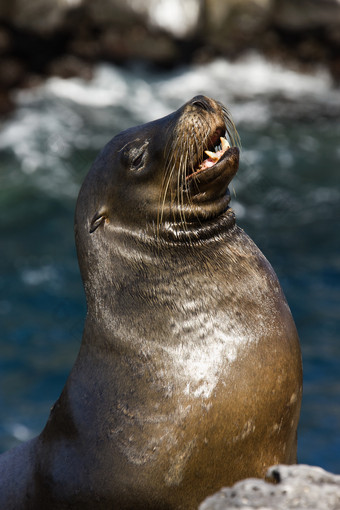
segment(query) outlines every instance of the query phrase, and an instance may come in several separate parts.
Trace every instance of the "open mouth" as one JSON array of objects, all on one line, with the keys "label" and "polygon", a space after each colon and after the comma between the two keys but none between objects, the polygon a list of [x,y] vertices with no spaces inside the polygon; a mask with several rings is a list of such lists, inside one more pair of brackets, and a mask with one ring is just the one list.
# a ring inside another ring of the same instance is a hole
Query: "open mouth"
[{"label": "open mouth", "polygon": [[219,162],[230,148],[229,144],[225,137],[219,136],[219,144],[213,143],[210,150],[204,150],[204,159],[200,163],[196,169],[190,174],[186,176],[186,181],[196,176],[202,172],[206,170],[211,168]]},{"label": "open mouth", "polygon": [[187,170],[184,187],[190,197],[191,203],[216,202],[216,200],[223,199],[228,192],[228,185],[235,175],[238,169],[239,157],[239,150],[237,146],[231,146],[225,136],[225,128],[218,127],[206,141],[204,154],[197,155],[197,158]]}]

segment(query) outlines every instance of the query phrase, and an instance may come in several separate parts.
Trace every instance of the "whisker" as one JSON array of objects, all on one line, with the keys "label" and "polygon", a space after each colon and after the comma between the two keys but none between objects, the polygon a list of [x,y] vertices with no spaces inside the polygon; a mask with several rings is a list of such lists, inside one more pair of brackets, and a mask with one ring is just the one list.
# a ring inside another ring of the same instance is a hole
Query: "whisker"
[{"label": "whisker", "polygon": [[186,138],[183,142],[183,149],[181,153],[179,166],[178,170],[177,181],[177,202],[180,218],[180,222],[184,231],[186,229],[185,211],[184,204],[184,199],[183,178],[183,173],[185,176],[187,166],[188,142]]},{"label": "whisker", "polygon": [[176,148],[175,151],[172,147],[172,137],[168,136],[168,141],[166,146],[164,150],[165,160],[165,170],[163,178],[162,183],[159,200],[159,204],[157,214],[157,236],[159,233],[160,225],[162,224],[163,220],[165,204],[171,180],[175,168],[175,164]]},{"label": "whisker", "polygon": [[241,150],[241,140],[237,130],[231,114],[227,107],[223,106],[225,105],[220,104],[223,113],[224,119],[226,126],[226,131],[230,139],[231,145],[239,147]]}]

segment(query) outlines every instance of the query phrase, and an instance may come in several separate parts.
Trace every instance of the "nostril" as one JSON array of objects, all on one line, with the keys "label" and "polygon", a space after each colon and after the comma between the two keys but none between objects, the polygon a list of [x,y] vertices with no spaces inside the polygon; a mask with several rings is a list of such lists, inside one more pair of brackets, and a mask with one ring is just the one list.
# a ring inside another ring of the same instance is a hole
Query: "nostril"
[{"label": "nostril", "polygon": [[191,101],[191,103],[192,105],[202,109],[209,112],[213,112],[214,111],[209,101],[205,96],[201,95],[197,96],[195,96]]}]

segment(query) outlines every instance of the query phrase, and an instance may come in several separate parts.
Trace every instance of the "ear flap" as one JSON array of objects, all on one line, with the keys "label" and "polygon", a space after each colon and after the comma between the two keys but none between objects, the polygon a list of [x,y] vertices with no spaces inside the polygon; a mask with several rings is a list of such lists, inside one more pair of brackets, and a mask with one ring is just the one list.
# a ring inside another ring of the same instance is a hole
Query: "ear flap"
[{"label": "ear flap", "polygon": [[89,233],[91,233],[91,234],[105,221],[106,217],[107,217],[105,213],[100,212],[96,212],[92,219],[92,220],[90,224],[90,228]]}]

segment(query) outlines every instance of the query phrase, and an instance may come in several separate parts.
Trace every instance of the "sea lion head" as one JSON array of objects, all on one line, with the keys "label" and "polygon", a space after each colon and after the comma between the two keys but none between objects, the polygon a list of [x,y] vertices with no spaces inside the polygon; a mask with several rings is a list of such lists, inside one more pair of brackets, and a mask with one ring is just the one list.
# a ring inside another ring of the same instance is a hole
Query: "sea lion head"
[{"label": "sea lion head", "polygon": [[237,132],[228,110],[220,103],[204,96],[196,96],[172,114],[157,120],[125,130],[113,138],[104,148],[97,158],[84,183],[80,195],[80,201],[87,201],[85,225],[86,231],[91,234],[110,225],[134,225],[138,229],[153,225],[162,225],[167,222],[175,224],[177,228],[190,229],[190,223],[198,223],[215,218],[226,211],[229,201],[228,185],[238,169],[239,151],[237,147],[239,140]]},{"label": "sea lion head", "polygon": [[123,232],[127,236],[150,238],[154,241],[172,238],[190,244],[193,240],[214,234],[214,228],[222,222],[229,223],[234,216],[228,206],[230,199],[228,185],[238,169],[239,151],[236,146],[239,140],[237,132],[229,112],[221,103],[204,96],[196,96],[170,115],[148,123],[125,130],[113,138],[104,148],[96,159],[81,188],[76,209],[76,237],[78,252],[86,246],[87,251],[91,251],[91,245],[104,237],[109,243]]}]

